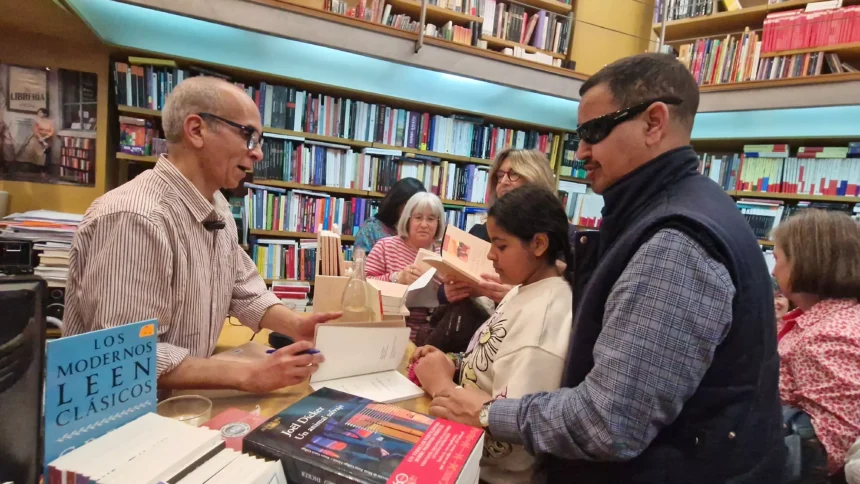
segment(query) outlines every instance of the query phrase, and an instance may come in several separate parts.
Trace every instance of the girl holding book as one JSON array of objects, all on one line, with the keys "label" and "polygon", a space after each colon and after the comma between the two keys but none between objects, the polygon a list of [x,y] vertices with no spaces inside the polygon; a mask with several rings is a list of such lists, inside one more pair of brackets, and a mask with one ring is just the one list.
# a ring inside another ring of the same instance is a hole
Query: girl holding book
[{"label": "girl holding book", "polygon": [[[475,333],[465,353],[448,355],[431,346],[420,347],[413,353],[414,371],[423,388],[432,396],[459,385],[476,388],[485,393],[487,401],[498,398],[517,397],[532,393],[556,390],[560,385],[572,324],[572,292],[573,274],[565,271],[561,277],[556,262],[562,258],[568,267],[573,267],[566,215],[555,194],[539,186],[523,186],[512,191],[496,202],[489,210],[487,228],[492,247],[488,255],[502,283],[514,286],[498,305],[494,313]],[[481,467],[481,480],[491,483],[531,482],[537,461],[523,447],[495,441],[487,435]]]}]

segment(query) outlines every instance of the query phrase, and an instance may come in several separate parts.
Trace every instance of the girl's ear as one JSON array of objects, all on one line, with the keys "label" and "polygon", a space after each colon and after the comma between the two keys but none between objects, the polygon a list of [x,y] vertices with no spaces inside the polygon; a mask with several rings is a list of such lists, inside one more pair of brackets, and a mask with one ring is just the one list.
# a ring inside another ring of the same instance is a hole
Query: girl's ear
[{"label": "girl's ear", "polygon": [[548,250],[549,243],[547,234],[543,233],[537,233],[533,238],[530,244],[531,249],[536,258],[542,258]]}]

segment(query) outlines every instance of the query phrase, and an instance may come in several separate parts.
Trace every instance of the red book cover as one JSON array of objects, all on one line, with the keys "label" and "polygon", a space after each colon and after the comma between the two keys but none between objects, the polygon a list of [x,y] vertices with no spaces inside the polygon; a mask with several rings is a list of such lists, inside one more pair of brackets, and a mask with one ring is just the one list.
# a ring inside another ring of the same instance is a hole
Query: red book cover
[{"label": "red book cover", "polygon": [[297,402],[263,424],[244,438],[243,451],[267,458],[281,460],[289,482],[304,484],[325,482],[379,484],[435,483],[448,484],[477,482],[484,433],[479,429],[421,414],[392,405],[379,403],[333,390],[323,388]]},{"label": "red book cover", "polygon": [[234,408],[229,408],[203,424],[206,427],[221,432],[221,436],[225,443],[226,447],[238,451],[242,451],[242,439],[266,420],[266,418],[254,413],[244,411]]}]

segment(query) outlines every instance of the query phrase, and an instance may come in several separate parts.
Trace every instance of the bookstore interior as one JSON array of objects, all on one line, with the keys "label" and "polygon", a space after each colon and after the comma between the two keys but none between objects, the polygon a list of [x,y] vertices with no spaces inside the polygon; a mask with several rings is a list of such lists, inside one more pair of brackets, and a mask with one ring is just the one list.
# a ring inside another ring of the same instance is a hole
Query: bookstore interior
[{"label": "bookstore interior", "polygon": [[[0,46],[0,313],[0,483],[41,483],[537,482],[543,465],[522,448],[575,460],[596,451],[591,447],[553,452],[548,442],[504,442],[490,401],[560,388],[559,381],[542,386],[506,383],[501,375],[517,372],[512,342],[539,347],[544,344],[513,324],[528,292],[550,251],[562,253],[549,279],[574,272],[574,259],[616,253],[620,243],[586,253],[587,234],[612,235],[602,224],[621,223],[593,161],[608,133],[644,111],[675,113],[681,101],[661,92],[638,110],[626,104],[596,123],[581,123],[592,78],[622,59],[647,53],[683,66],[699,88],[690,144],[698,157],[697,173],[735,211],[765,264],[754,260],[776,297],[789,293],[780,277],[797,221],[818,212],[860,222],[860,0],[210,0],[204,3],[157,0],[1,0]],[[755,480],[749,482],[860,482],[860,462],[850,468],[851,455],[860,460],[860,350],[853,348],[853,415],[839,432],[817,426],[827,418],[809,411],[829,459],[825,480]],[[764,334],[778,337],[783,364],[801,356],[783,352],[783,339],[800,338],[789,315],[816,309],[790,297],[792,311]],[[585,316],[570,307],[571,284],[541,290],[549,314],[565,298],[566,325],[579,328]],[[471,386],[487,395],[474,422],[445,403]],[[596,482],[692,482],[681,477],[610,480],[611,471],[571,465]],[[562,207],[508,209],[505,198],[535,201],[549,189]],[[217,164],[172,161],[202,148],[205,136]],[[571,239],[561,246],[549,228],[563,210]],[[505,260],[504,237],[526,241],[520,261]],[[457,371],[453,396],[433,376],[449,369]],[[521,418],[551,418],[532,404],[517,406]],[[647,449],[620,459],[594,457],[653,465]],[[803,244],[818,246],[827,231],[808,229]],[[846,324],[860,328],[857,300],[846,311]],[[600,265],[582,292],[586,307],[599,277]],[[231,383],[243,367],[257,383]],[[296,375],[279,380],[261,376],[265,371]],[[733,293],[745,279],[730,271]],[[235,157],[236,134],[248,143]]]}]

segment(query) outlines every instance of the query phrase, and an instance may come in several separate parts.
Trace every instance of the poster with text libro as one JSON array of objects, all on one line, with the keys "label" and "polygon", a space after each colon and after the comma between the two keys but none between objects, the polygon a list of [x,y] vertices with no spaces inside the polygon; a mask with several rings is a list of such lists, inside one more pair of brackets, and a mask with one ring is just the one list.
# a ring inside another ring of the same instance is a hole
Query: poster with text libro
[{"label": "poster with text libro", "polygon": [[46,353],[45,428],[45,466],[64,454],[146,413],[155,411],[157,400],[156,349],[157,337],[157,320],[148,320],[98,331],[62,338],[48,342]]},{"label": "poster with text libro", "polygon": [[98,97],[98,76],[94,73],[42,66],[25,66],[0,63],[0,180],[93,186],[95,182]]}]

